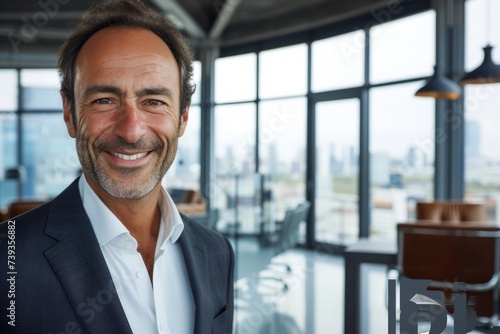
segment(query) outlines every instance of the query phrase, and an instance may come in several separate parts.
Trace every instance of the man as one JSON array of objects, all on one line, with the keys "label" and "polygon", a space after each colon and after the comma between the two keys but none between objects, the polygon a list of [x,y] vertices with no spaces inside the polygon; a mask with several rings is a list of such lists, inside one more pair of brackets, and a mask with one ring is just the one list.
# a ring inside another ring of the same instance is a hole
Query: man
[{"label": "man", "polygon": [[233,313],[233,251],[228,241],[218,234],[180,215],[171,199],[161,186],[161,180],[175,157],[178,137],[182,136],[188,120],[190,99],[194,89],[189,82],[192,72],[190,52],[181,34],[166,21],[136,0],[112,0],[89,10],[63,46],[59,58],[64,116],[69,135],[74,138],[84,174],[51,202],[1,225],[0,229],[2,278],[0,282],[3,315],[0,324],[0,332],[37,333],[231,333]]}]

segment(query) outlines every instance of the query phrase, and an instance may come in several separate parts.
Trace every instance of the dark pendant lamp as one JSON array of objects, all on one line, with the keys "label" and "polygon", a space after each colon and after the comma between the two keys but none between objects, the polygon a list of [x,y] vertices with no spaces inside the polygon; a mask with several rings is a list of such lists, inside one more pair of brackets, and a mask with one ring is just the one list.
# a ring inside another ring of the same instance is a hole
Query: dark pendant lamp
[{"label": "dark pendant lamp", "polygon": [[426,84],[415,93],[416,96],[427,97],[431,97],[437,99],[441,99],[454,100],[459,98],[461,94],[461,88],[458,84],[453,81],[449,79],[443,74],[439,71],[437,66],[435,66],[433,75]]},{"label": "dark pendant lamp", "polygon": [[[483,48],[484,52],[484,59],[482,64],[474,70],[465,74],[460,81],[461,85],[473,84],[496,83],[500,82],[500,65],[494,64],[492,57],[492,51],[493,47],[489,44]],[[490,21],[491,19],[491,4],[490,0],[488,0],[486,8],[486,20],[487,37],[490,42],[491,39]]]},{"label": "dark pendant lamp", "polygon": [[461,85],[473,84],[496,83],[500,82],[500,65],[495,64],[492,59],[492,51],[493,47],[491,45],[487,45],[487,46],[483,48],[484,52],[484,60],[482,64],[474,70],[465,74],[460,81]]}]

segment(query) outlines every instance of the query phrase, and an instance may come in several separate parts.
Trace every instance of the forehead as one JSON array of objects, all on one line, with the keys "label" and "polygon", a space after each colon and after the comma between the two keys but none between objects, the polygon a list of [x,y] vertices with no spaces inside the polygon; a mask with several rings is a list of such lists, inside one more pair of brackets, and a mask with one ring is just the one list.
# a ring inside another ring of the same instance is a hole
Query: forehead
[{"label": "forehead", "polygon": [[128,72],[133,71],[144,72],[164,72],[179,77],[179,70],[175,59],[170,49],[162,39],[151,31],[140,28],[114,27],[104,29],[97,32],[88,39],[83,46],[78,54],[75,64],[75,75],[76,79],[83,74],[82,72],[92,72],[96,70],[102,70],[123,69]]}]

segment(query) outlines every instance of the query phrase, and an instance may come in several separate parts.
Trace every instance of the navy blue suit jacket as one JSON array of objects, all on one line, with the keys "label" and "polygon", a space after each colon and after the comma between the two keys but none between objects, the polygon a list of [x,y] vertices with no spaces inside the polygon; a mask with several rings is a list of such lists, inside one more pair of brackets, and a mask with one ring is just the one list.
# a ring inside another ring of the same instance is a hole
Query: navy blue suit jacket
[{"label": "navy blue suit jacket", "polygon": [[[0,333],[53,333],[117,333],[121,334],[132,333],[89,219],[84,209],[76,180],[63,192],[51,202],[0,225]],[[194,333],[231,333],[233,317],[233,281],[234,255],[230,243],[219,234],[183,216],[185,227],[178,241],[182,250],[196,307]]]}]

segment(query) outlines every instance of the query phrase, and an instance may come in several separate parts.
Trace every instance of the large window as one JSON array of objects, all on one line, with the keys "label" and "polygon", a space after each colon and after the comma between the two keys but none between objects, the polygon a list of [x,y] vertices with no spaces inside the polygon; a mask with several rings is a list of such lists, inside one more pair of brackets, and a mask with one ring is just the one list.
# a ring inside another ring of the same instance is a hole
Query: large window
[{"label": "large window", "polygon": [[216,208],[220,210],[222,220],[227,228],[236,226],[240,227],[240,232],[256,233],[258,229],[256,217],[259,213],[255,212],[257,206],[256,181],[253,176],[255,169],[255,138],[256,124],[254,103],[218,105],[215,110],[215,178],[211,184],[213,197],[212,202]]},{"label": "large window", "polygon": [[369,233],[373,236],[388,238],[395,238],[396,230],[395,225],[413,218],[416,201],[433,199],[435,104],[433,100],[414,97],[415,92],[425,83],[420,81],[403,84],[397,82],[432,75],[436,57],[435,42],[435,11],[427,11],[418,14],[379,25],[370,29],[370,80],[371,84],[388,83],[390,84],[371,88],[369,93],[370,125],[370,191],[371,223]]},{"label": "large window", "polygon": [[434,133],[434,101],[430,99],[425,99],[414,96],[414,92],[425,83],[421,82],[387,86],[370,89],[370,151],[371,173],[371,235],[395,238],[395,223],[404,222],[413,216],[415,201],[433,199],[434,153],[435,138]]},{"label": "large window", "polygon": [[25,171],[26,177],[23,183],[23,196],[29,198],[38,198],[45,199],[53,197],[57,195],[73,181],[80,173],[80,166],[75,147],[74,139],[68,135],[66,125],[63,119],[62,113],[31,113],[22,115],[23,164]]},{"label": "large window", "polygon": [[187,189],[199,189],[200,168],[200,135],[201,131],[200,122],[200,118],[201,114],[199,105],[194,105],[190,107],[188,122],[183,136],[179,139],[176,157],[170,168],[164,178],[163,183],[166,188]]},{"label": "large window", "polygon": [[0,209],[5,206],[16,197],[18,188],[17,184],[17,180],[12,180],[10,174],[5,171],[17,167],[17,116],[14,112],[17,108],[18,90],[17,71],[13,70],[0,70],[0,89],[2,93],[0,95]]},{"label": "large window", "polygon": [[2,92],[0,95],[0,112],[11,111],[16,111],[17,107],[18,93],[17,70],[0,69],[0,91]]},{"label": "large window", "polygon": [[258,214],[257,210],[256,187],[258,183],[254,175],[256,163],[255,147],[256,139],[256,102],[246,102],[256,100],[257,60],[256,54],[250,53],[236,56],[217,59],[215,63],[215,103],[228,103],[215,105],[214,116],[214,172],[210,182],[212,206],[219,210],[221,219],[218,228],[229,232],[236,228],[240,228],[238,232],[256,233],[258,229],[257,218]]},{"label": "large window", "polygon": [[22,165],[25,173],[25,177],[22,183],[22,196],[29,198],[50,198],[61,192],[79,174],[80,166],[74,146],[74,141],[68,134],[62,114],[62,103],[59,91],[60,87],[58,74],[56,69],[23,69],[21,73],[21,79],[22,97],[21,101],[22,115]]},{"label": "large window", "polygon": [[215,102],[220,103],[241,101],[254,100],[256,97],[256,54],[245,54],[237,56],[218,59],[215,63]]},{"label": "large window", "polygon": [[293,96],[305,96],[308,86],[307,81],[308,47],[305,43],[264,51],[259,54],[259,97],[264,101],[259,104],[259,157],[260,167],[259,171],[269,179],[271,208],[269,218],[271,224],[284,218],[286,209],[294,208],[305,200],[306,144],[306,124],[307,101],[305,97],[289,98]]},{"label": "large window", "polygon": [[370,45],[371,49],[370,62],[370,79],[371,83],[380,83],[432,75],[435,62],[435,11],[426,11],[426,12],[379,25],[370,29]]},{"label": "large window", "polygon": [[260,53],[259,82],[259,97],[263,99],[290,96],[299,95],[305,95],[307,92],[307,46],[304,44],[297,45],[264,51]]},{"label": "large window", "polygon": [[465,5],[465,70],[470,71],[480,65],[484,58],[483,48],[488,44],[494,46],[493,53],[493,59],[496,64],[500,63],[500,34],[497,33],[500,31],[500,21],[496,19],[500,9],[500,2],[492,0],[466,0]]},{"label": "large window", "polygon": [[193,82],[196,86],[196,90],[192,97],[187,126],[183,135],[179,140],[177,152],[175,159],[165,176],[162,183],[167,189],[199,189],[200,173],[200,163],[201,110],[200,106],[201,94],[201,64],[198,60],[193,63]]},{"label": "large window", "polygon": [[[360,216],[359,211],[360,167],[360,139],[367,134],[361,134],[361,104],[365,104],[369,113],[370,152],[363,152],[370,160],[371,185],[363,185],[370,188],[370,234],[388,238],[395,238],[395,224],[412,217],[415,201],[433,199],[434,155],[434,100],[414,98],[415,91],[423,84],[420,78],[432,75],[435,62],[435,13],[431,10],[371,27],[368,32],[369,41],[365,40],[366,30],[358,30],[306,43],[223,58],[216,60],[215,83],[215,174],[240,175],[257,171],[271,182],[272,219],[279,220],[287,209],[304,200],[306,189],[305,171],[306,133],[308,98],[320,97],[314,108],[316,123],[316,146],[314,150],[316,159],[315,210],[315,240],[328,243],[347,242],[359,236]],[[367,42],[371,43],[369,59],[365,59]],[[339,99],[339,96],[360,96],[353,99]],[[362,93],[362,89],[368,89],[368,100]]]},{"label": "large window", "polygon": [[357,31],[325,39],[313,42],[312,45],[312,91],[316,92],[360,86],[364,84],[365,35],[363,30],[357,30]]},{"label": "large window", "polygon": [[[215,69],[215,144],[215,173],[216,182],[212,182],[215,196],[212,200],[221,211],[227,225],[238,226],[243,233],[256,233],[269,230],[275,221],[283,218],[286,209],[296,206],[305,199],[305,183],[306,121],[307,101],[304,97],[307,91],[307,45],[300,44],[287,47],[263,51],[258,54],[251,53],[217,59]],[[257,69],[257,56],[259,65]]]},{"label": "large window", "polygon": [[13,175],[7,173],[7,171],[17,167],[17,116],[11,113],[0,114],[0,208],[7,206],[7,204],[17,197],[18,187],[17,179],[12,179]]},{"label": "large window", "polygon": [[[497,128],[500,121],[499,107],[500,103],[500,84],[467,85],[464,90],[465,98],[465,199],[471,201],[482,202],[487,205],[490,221],[499,223],[500,217],[500,152],[497,144],[500,140],[500,133]],[[493,19],[494,13],[500,13],[500,1],[470,0],[466,2],[466,37],[465,70],[470,71],[480,65],[484,58],[483,47],[489,43],[494,46],[493,53],[493,59],[496,64],[500,63],[500,35],[496,33],[500,28],[500,22]]]},{"label": "large window", "polygon": [[250,103],[244,104],[234,104],[217,106],[215,110],[215,165],[217,173],[235,175],[233,174],[249,173],[255,171],[255,104]]},{"label": "large window", "polygon": [[323,242],[336,243],[343,243],[357,238],[359,232],[358,193],[359,155],[360,99],[345,99],[316,103],[316,211],[316,240]]},{"label": "large window", "polygon": [[284,218],[285,210],[296,206],[305,200],[305,180],[306,162],[305,158],[306,140],[306,99],[302,97],[289,99],[267,101],[260,104],[259,132],[260,172],[269,177],[273,207],[271,208],[274,219],[279,220]]},{"label": "large window", "polygon": [[62,112],[62,100],[60,94],[60,83],[58,73],[56,69],[23,69],[21,73],[22,99],[20,108],[24,111],[57,111]]}]

